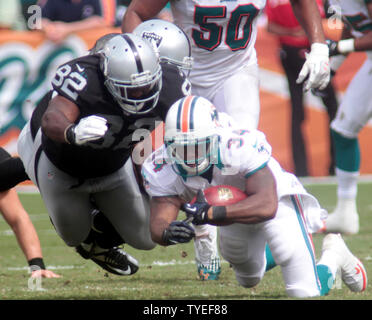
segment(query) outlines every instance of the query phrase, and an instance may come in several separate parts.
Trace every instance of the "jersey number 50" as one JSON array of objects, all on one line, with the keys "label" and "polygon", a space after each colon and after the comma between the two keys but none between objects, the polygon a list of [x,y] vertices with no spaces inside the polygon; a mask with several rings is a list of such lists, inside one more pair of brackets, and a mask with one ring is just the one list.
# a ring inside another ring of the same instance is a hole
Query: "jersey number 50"
[{"label": "jersey number 50", "polygon": [[[194,23],[200,25],[200,30],[192,29],[192,37],[196,45],[201,48],[211,51],[218,47],[222,41],[223,27],[214,22],[208,22],[208,19],[216,19],[216,23],[220,19],[226,19],[226,6],[210,6],[212,7],[195,6]],[[227,26],[225,43],[232,51],[241,50],[247,47],[251,37],[252,27],[252,22],[259,12],[259,9],[252,4],[247,4],[236,7],[231,13]],[[205,36],[205,32],[209,32],[208,36]],[[239,38],[239,33],[241,34]]]}]

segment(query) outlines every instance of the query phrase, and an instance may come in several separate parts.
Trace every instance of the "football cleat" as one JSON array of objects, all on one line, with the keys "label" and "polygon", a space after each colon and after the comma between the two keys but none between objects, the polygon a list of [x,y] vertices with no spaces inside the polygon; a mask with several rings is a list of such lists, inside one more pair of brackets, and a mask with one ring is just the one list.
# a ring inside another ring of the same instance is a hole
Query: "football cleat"
[{"label": "football cleat", "polygon": [[98,246],[94,245],[87,245],[83,244],[76,247],[76,251],[85,259],[90,259],[104,269],[109,272],[118,275],[131,275],[137,272],[139,268],[138,261],[133,257],[118,247],[114,247],[109,249],[103,249]]},{"label": "football cleat", "polygon": [[365,269],[363,265],[360,260],[353,255],[347,247],[345,243],[340,234],[328,234],[323,241],[322,252],[328,250],[332,251],[335,257],[341,271],[341,277],[343,281],[351,291],[356,292],[361,292],[365,290],[367,285],[367,274]]},{"label": "football cleat", "polygon": [[199,279],[203,281],[206,280],[218,280],[221,270],[213,271],[207,268],[204,268],[198,267],[198,273]]},{"label": "football cleat", "polygon": [[197,269],[198,275],[200,280],[204,281],[205,280],[217,280],[219,279],[219,275],[221,272],[220,262],[219,258],[215,258],[213,263],[208,267],[202,264],[198,263],[197,264]]},{"label": "football cleat", "polygon": [[346,234],[357,234],[359,231],[359,216],[357,212],[356,207],[355,200],[340,200],[334,212],[330,214],[325,222],[325,232],[341,233]]}]

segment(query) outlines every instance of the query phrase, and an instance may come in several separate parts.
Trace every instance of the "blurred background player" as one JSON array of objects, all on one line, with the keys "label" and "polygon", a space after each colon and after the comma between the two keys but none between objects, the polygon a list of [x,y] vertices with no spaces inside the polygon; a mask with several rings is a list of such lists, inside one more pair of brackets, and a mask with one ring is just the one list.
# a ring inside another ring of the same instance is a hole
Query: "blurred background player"
[{"label": "blurred background player", "polygon": [[[13,187],[19,182],[27,179],[27,175],[25,174],[21,160],[17,157],[13,157],[4,149],[0,147],[0,179],[1,183],[0,188],[0,212],[13,231],[20,247],[29,265],[32,277],[59,278],[60,276],[51,271],[46,269],[43,258],[40,242],[35,228],[21,202],[16,191]],[[12,177],[12,182],[7,182],[8,175],[15,176],[14,181]]]},{"label": "blurred background player", "polygon": [[45,34],[46,38],[58,44],[62,42],[66,37],[72,33],[85,30],[103,27],[113,27],[115,23],[116,5],[115,0],[65,0],[61,1],[45,0],[39,0],[38,3],[42,9],[42,30]]},{"label": "blurred background player", "polygon": [[[199,5],[191,0],[170,2],[174,21],[188,36],[192,45],[192,56],[194,60],[194,65],[189,77],[192,85],[192,92],[213,101],[219,111],[223,111],[233,117],[236,122],[246,128],[256,128],[259,120],[259,103],[258,70],[256,52],[254,46],[257,33],[257,17],[264,8],[266,1],[256,1],[248,4],[244,1],[227,2],[222,4],[217,0],[208,0]],[[315,87],[325,87],[329,81],[328,56],[328,48],[324,45],[325,40],[321,25],[321,21],[318,9],[311,1],[292,1],[295,10],[309,36],[314,49],[298,80],[303,81],[306,76],[311,73],[307,81],[306,88]],[[122,32],[132,32],[138,24],[155,16],[163,9],[168,2],[167,0],[132,0],[124,17],[122,27]],[[244,24],[235,25],[242,17],[247,17]]]},{"label": "blurred background player", "polygon": [[11,1],[1,0],[0,3],[0,30],[26,30],[26,25],[24,17],[23,17],[21,1],[19,0],[15,0]]},{"label": "blurred background player", "polygon": [[[289,0],[284,0],[280,1],[274,0],[268,0],[266,6],[266,12],[268,20],[267,30],[277,36],[280,46],[280,60],[287,79],[291,102],[291,137],[292,157],[294,165],[294,172],[296,176],[300,177],[309,175],[306,142],[303,132],[302,126],[306,116],[304,104],[304,97],[303,84],[297,84],[296,79],[305,61],[305,53],[310,51],[310,43],[303,29],[297,20],[294,14]],[[321,99],[327,110],[329,122],[335,118],[338,105],[334,88],[331,81],[323,91]],[[329,153],[330,159],[328,169],[330,175],[334,175],[334,150],[331,136],[329,131]],[[322,17],[326,16],[324,15],[323,0],[317,0],[318,7]]]},{"label": "blurred background player", "polygon": [[[146,159],[143,168],[146,190],[151,196],[151,229],[153,240],[162,245],[172,245],[189,241],[195,236],[190,221],[197,225],[211,224],[219,226],[219,244],[222,255],[232,266],[239,284],[248,288],[255,287],[264,276],[266,263],[265,250],[266,243],[270,246],[274,259],[281,268],[288,296],[301,298],[323,295],[328,293],[336,276],[337,271],[341,269],[342,279],[350,290],[357,292],[365,290],[367,283],[367,275],[363,265],[349,250],[340,235],[330,234],[324,238],[320,261],[316,265],[315,254],[310,234],[319,229],[326,214],[314,197],[307,192],[295,176],[284,171],[279,164],[271,155],[271,147],[267,142],[263,133],[256,130],[243,130],[238,127],[225,127],[219,123],[219,114],[213,105],[205,98],[194,96],[187,96],[174,104],[168,112],[165,123],[164,145]],[[246,198],[234,204],[224,206],[208,204],[203,195],[202,190],[218,185],[233,186],[246,193]],[[177,220],[180,208],[187,214],[187,220]],[[196,202],[191,201],[196,195]]]},{"label": "blurred background player", "polygon": [[359,133],[372,116],[372,93],[371,89],[372,77],[372,5],[372,1],[356,0],[341,1],[331,0],[329,4],[342,13],[344,27],[341,38],[338,42],[329,41],[331,60],[331,70],[336,71],[348,54],[354,51],[366,51],[367,58],[349,84],[338,109],[336,117],[331,124],[332,133],[336,154],[336,173],[338,185],[337,192],[337,204],[334,211],[326,221],[326,232],[338,232],[350,234],[355,234],[359,232],[359,217],[356,204],[357,194],[357,187],[360,165],[360,152],[358,138]]}]

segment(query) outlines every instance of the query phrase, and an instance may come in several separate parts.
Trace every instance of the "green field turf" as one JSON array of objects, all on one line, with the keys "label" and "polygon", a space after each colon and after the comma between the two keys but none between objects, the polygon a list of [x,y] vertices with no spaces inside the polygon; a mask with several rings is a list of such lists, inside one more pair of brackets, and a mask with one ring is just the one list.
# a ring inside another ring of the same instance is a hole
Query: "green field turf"
[{"label": "green field turf", "polygon": [[[134,276],[122,277],[109,274],[90,261],[82,259],[57,236],[51,224],[39,194],[20,194],[21,200],[29,213],[40,237],[44,257],[47,267],[61,275],[61,279],[43,279],[41,283],[29,280],[25,259],[8,225],[0,217],[0,300],[34,299],[39,300],[72,299],[147,300],[151,299],[162,300],[192,300],[196,299],[209,300],[256,300],[289,299],[286,295],[279,267],[267,273],[261,283],[252,289],[246,289],[239,286],[236,281],[232,270],[226,262],[222,262],[222,272],[219,281],[202,282],[197,279],[196,267],[194,263],[194,251],[192,243],[168,247],[158,247],[150,251],[137,251],[125,245],[126,250],[140,261],[140,269]],[[361,225],[360,234],[352,236],[344,236],[347,245],[363,262],[372,280],[372,183],[361,183],[359,186],[358,203]],[[335,185],[310,185],[306,188],[318,198],[323,207],[330,211],[334,208],[336,201],[335,195],[336,189]],[[331,299],[372,299],[372,290],[369,286],[364,293],[351,293],[343,283],[337,283],[337,288],[334,288],[328,296],[317,298],[322,300]],[[313,236],[318,258],[320,253],[321,243],[323,236],[318,234]]]}]

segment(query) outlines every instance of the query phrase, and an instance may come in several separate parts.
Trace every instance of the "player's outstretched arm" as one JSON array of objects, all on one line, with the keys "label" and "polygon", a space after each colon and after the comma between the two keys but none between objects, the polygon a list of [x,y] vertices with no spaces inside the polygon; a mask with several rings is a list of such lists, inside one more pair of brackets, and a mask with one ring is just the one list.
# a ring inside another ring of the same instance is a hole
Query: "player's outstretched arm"
[{"label": "player's outstretched arm", "polygon": [[306,57],[305,63],[298,76],[297,83],[304,83],[304,91],[314,88],[324,89],[328,84],[330,80],[329,53],[328,47],[325,41],[325,37],[320,13],[316,1],[310,0],[290,0],[295,16],[305,31],[311,44],[311,51]]},{"label": "player's outstretched arm", "polygon": [[322,25],[322,20],[316,1],[310,0],[290,0],[292,7],[294,13],[297,19],[305,31],[309,39],[310,43],[325,43],[325,38],[324,31]]},{"label": "player's outstretched arm", "polygon": [[189,242],[195,235],[194,230],[189,224],[183,221],[177,221],[177,218],[182,202],[180,198],[176,196],[171,196],[167,197],[153,197],[151,200],[151,219],[150,217],[151,234],[153,241],[161,245],[173,245],[173,244]]},{"label": "player's outstretched arm", "polygon": [[135,28],[138,25],[144,21],[153,18],[159,14],[161,10],[165,7],[169,0],[132,0],[125,13],[123,19],[121,28],[123,33],[132,32]]},{"label": "player's outstretched arm", "polygon": [[30,266],[32,277],[59,278],[60,276],[49,270],[45,269],[39,238],[33,225],[27,213],[21,203],[14,188],[7,191],[0,192],[0,212],[2,213],[5,220],[11,227],[24,254]]}]

